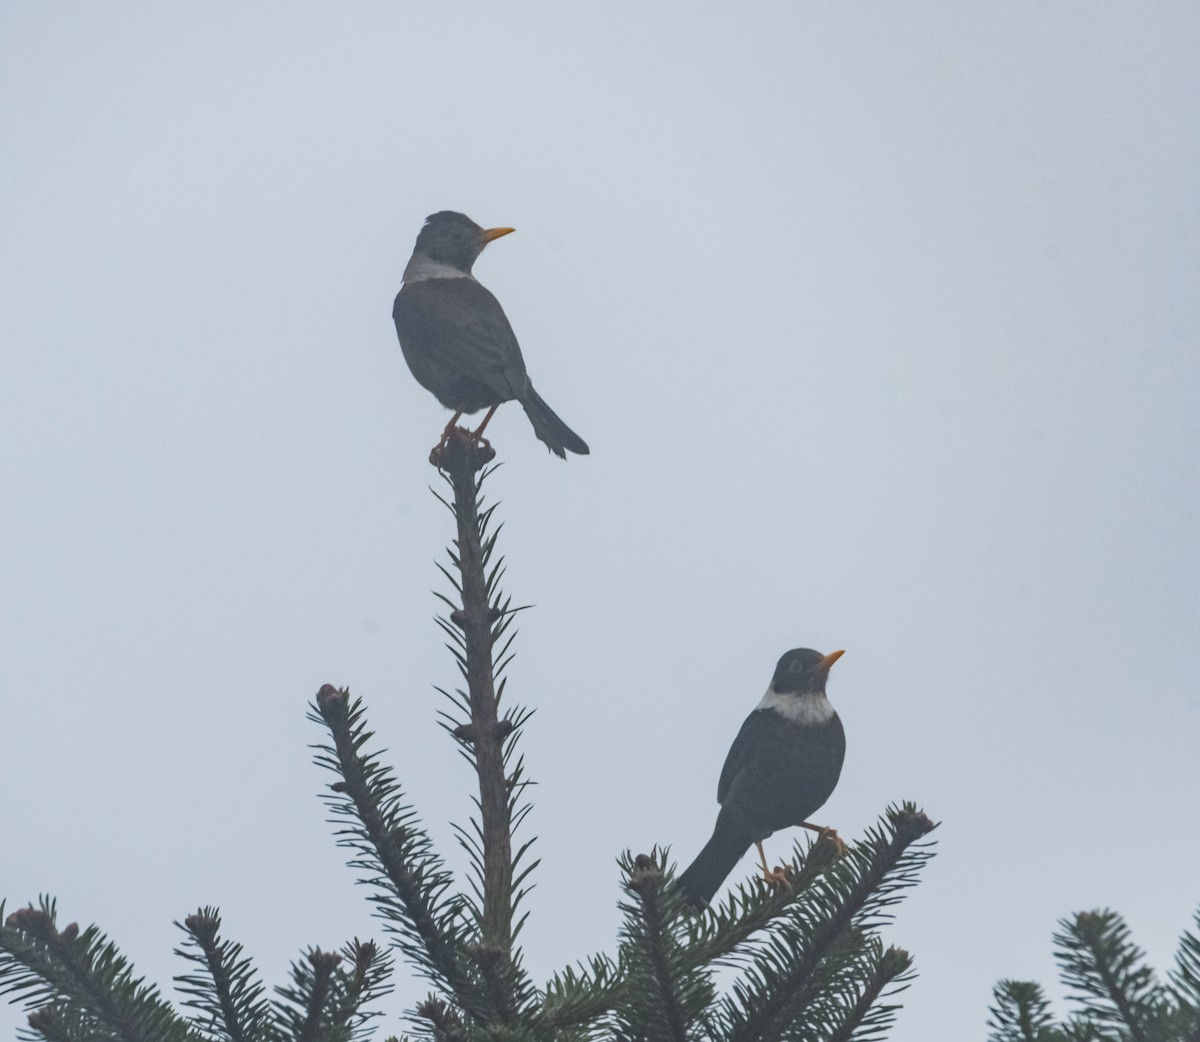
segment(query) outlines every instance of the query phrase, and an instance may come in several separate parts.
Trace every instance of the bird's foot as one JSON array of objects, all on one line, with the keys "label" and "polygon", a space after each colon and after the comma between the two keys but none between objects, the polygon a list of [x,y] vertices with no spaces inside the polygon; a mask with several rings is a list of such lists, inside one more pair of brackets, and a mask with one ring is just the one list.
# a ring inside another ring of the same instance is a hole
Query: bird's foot
[{"label": "bird's foot", "polygon": [[444,434],[442,438],[430,451],[429,458],[429,462],[440,470],[448,470],[447,461],[448,439]]},{"label": "bird's foot", "polygon": [[466,428],[448,425],[437,445],[430,451],[429,460],[431,464],[442,470],[450,470],[457,462],[469,460],[473,469],[477,470],[495,458],[495,452],[489,441]]},{"label": "bird's foot", "polygon": [[793,866],[789,865],[779,865],[770,870],[764,866],[763,873],[763,880],[767,886],[773,889],[792,889]]},{"label": "bird's foot", "polygon": [[836,856],[841,857],[847,853],[848,845],[841,838],[835,829],[829,827],[825,827],[820,829],[816,843],[828,842],[833,845]]},{"label": "bird's foot", "polygon": [[846,843],[842,840],[834,828],[815,824],[805,821],[797,822],[799,827],[818,833],[817,843],[827,839],[834,847],[834,851],[839,857],[845,854],[848,848]]}]

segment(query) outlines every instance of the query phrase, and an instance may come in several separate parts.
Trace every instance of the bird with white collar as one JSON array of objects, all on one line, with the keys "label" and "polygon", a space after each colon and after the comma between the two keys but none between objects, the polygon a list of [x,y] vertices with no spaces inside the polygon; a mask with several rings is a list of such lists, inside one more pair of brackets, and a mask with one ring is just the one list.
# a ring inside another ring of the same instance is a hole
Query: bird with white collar
[{"label": "bird with white collar", "polygon": [[487,244],[515,230],[507,227],[484,229],[461,213],[443,210],[428,217],[418,236],[394,303],[393,318],[404,357],[416,380],[454,413],[443,433],[443,444],[462,415],[489,410],[473,437],[479,440],[500,403],[516,399],[523,407],[537,436],[555,454],[565,459],[566,451],[588,455],[589,446],[558,417],[532,387],[518,341],[498,300],[472,274],[472,266]]},{"label": "bird with white collar", "polygon": [[766,693],[745,721],[729,751],[719,780],[717,798],[721,807],[711,839],[677,881],[690,904],[706,906],[749,847],[756,846],[762,862],[764,877],[770,884],[786,883],[786,874],[769,869],[761,841],[783,828],[799,826],[822,832],[829,831],[806,820],[828,800],[839,779],[845,752],[843,725],[824,692],[830,667],[844,654],[841,650],[825,654],[802,647],[782,655]]}]

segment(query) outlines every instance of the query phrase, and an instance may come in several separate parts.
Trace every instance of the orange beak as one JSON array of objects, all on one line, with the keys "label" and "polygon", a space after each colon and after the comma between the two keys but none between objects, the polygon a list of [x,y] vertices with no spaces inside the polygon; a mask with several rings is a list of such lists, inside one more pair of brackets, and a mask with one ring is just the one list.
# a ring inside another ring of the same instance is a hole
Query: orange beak
[{"label": "orange beak", "polygon": [[817,664],[817,668],[824,671],[828,671],[837,660],[845,654],[844,650],[837,650],[825,655]]},{"label": "orange beak", "polygon": [[485,245],[496,239],[515,231],[516,229],[509,227],[498,227],[483,230],[480,236],[482,242]]}]

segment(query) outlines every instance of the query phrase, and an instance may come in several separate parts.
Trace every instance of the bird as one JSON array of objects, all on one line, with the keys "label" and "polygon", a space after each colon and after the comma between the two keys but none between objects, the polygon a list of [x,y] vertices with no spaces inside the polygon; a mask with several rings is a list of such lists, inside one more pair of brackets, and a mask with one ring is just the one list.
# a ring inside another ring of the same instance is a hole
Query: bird
[{"label": "bird", "polygon": [[489,409],[473,437],[479,441],[499,404],[516,399],[523,407],[538,438],[557,456],[566,459],[566,451],[588,455],[588,445],[558,417],[535,390],[529,378],[518,341],[497,298],[474,278],[471,268],[484,248],[491,242],[516,230],[509,227],[483,228],[462,213],[443,210],[428,217],[418,236],[394,303],[393,316],[403,355],[415,379],[454,413],[443,433],[443,444],[462,415]]},{"label": "bird", "polygon": [[839,779],[846,749],[843,724],[825,694],[826,682],[831,666],[845,653],[840,650],[824,654],[809,648],[790,649],[780,658],[766,693],[744,722],[727,755],[718,784],[717,797],[720,808],[711,838],[677,881],[687,903],[699,907],[705,907],[751,845],[757,846],[767,883],[787,884],[786,872],[769,870],[761,841],[783,828],[798,826],[832,834],[837,843],[836,833],[806,820],[828,800]]}]

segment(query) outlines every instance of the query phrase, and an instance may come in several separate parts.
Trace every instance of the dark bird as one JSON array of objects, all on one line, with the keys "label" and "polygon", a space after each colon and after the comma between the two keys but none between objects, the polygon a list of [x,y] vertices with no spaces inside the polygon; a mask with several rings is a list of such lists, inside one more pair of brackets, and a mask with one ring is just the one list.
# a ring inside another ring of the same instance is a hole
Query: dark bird
[{"label": "dark bird", "polygon": [[843,724],[824,693],[830,667],[844,654],[840,650],[824,655],[809,648],[789,650],[779,661],[770,685],[756,709],[747,717],[726,758],[718,786],[717,798],[721,807],[711,839],[677,881],[692,905],[705,906],[751,845],[756,845],[768,883],[787,883],[786,873],[769,870],[761,841],[780,829],[796,826],[831,832],[806,820],[830,798],[839,778],[845,751]]},{"label": "dark bird", "polygon": [[484,229],[462,214],[444,210],[427,218],[403,275],[403,285],[395,299],[393,316],[404,357],[416,380],[455,413],[445,428],[443,442],[463,414],[472,414],[486,407],[489,411],[474,436],[479,439],[499,404],[510,400],[521,402],[537,436],[553,452],[564,459],[566,450],[588,455],[588,445],[551,410],[529,381],[520,346],[498,300],[472,276],[472,266],[488,243],[515,230],[507,227]]}]

